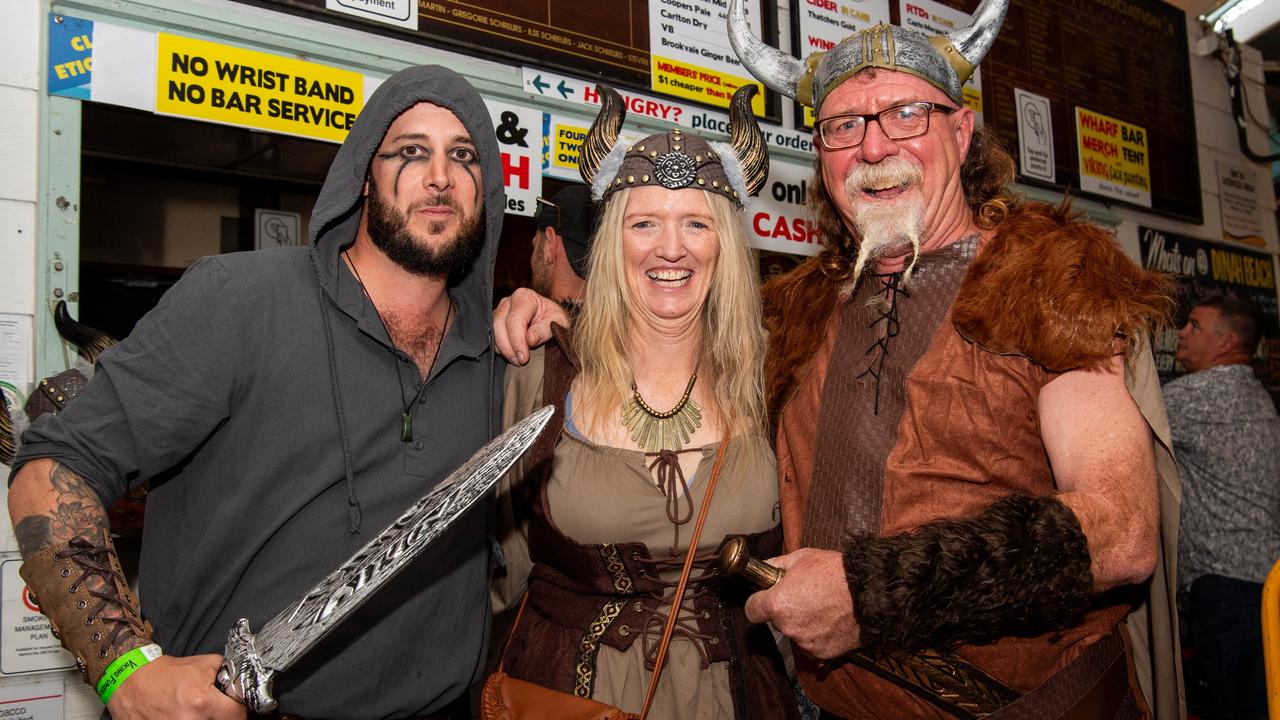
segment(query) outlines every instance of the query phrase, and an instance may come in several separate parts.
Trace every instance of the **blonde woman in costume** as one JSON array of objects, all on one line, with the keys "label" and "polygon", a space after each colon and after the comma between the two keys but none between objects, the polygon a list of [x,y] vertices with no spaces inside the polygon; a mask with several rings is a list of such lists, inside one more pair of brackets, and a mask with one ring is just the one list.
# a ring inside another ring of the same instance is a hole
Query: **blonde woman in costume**
[{"label": "blonde woman in costume", "polygon": [[734,96],[732,144],[713,144],[677,129],[628,145],[616,141],[625,111],[617,94],[602,87],[603,106],[582,151],[582,174],[605,204],[591,254],[586,297],[571,335],[562,330],[523,367],[509,368],[504,420],[514,423],[545,403],[558,403],[564,412],[559,434],[533,451],[513,474],[499,501],[506,570],[494,583],[495,609],[518,604],[527,587],[529,597],[505,657],[505,670],[514,677],[639,713],[688,542],[719,445],[726,436],[728,446],[650,717],[680,720],[796,718],[794,694],[769,628],[748,625],[741,607],[751,589],[711,572],[723,540],[744,535],[755,554],[767,558],[781,551],[775,464],[765,431],[762,373],[764,343],[757,278],[739,210],[767,176],[767,155],[749,106],[753,85]]}]

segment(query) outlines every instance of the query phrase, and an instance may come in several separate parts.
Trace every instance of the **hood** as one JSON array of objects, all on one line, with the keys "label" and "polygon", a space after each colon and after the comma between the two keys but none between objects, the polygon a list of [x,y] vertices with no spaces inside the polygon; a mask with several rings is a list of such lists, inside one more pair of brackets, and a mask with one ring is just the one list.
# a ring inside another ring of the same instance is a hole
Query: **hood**
[{"label": "hood", "polygon": [[[415,104],[425,101],[449,109],[460,120],[474,141],[480,161],[484,201],[484,245],[480,256],[467,274],[450,280],[450,294],[459,305],[458,319],[471,337],[488,338],[491,322],[493,271],[505,207],[499,147],[486,106],[477,91],[458,73],[442,66],[415,66],[403,70],[386,79],[370,97],[332,163],[311,217],[310,240],[313,246],[332,243],[343,246],[354,240],[363,204],[362,188],[374,153],[394,119]],[[331,278],[322,277],[320,282],[328,288]]]}]

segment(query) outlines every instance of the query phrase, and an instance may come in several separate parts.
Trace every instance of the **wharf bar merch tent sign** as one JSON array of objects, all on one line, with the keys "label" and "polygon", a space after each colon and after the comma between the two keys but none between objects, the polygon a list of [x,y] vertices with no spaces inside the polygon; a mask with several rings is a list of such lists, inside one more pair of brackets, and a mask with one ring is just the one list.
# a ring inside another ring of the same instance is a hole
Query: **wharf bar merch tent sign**
[{"label": "wharf bar merch tent sign", "polygon": [[1139,243],[1142,265],[1148,269],[1171,273],[1174,277],[1177,306],[1173,325],[1160,333],[1155,339],[1153,348],[1161,382],[1185,373],[1185,368],[1175,365],[1174,356],[1178,343],[1177,332],[1186,322],[1191,309],[1203,298],[1216,294],[1230,295],[1250,302],[1260,309],[1264,319],[1262,331],[1263,339],[1255,365],[1258,376],[1274,395],[1280,386],[1280,313],[1278,309],[1274,260],[1273,256],[1225,244],[1140,226]]},{"label": "wharf bar merch tent sign", "polygon": [[[331,66],[220,43],[50,14],[48,70],[50,79],[49,93],[166,115],[338,143],[343,141],[364,104],[383,79]],[[541,152],[542,111],[495,101],[486,101],[501,150],[508,213],[531,217],[542,189]]]},{"label": "wharf bar merch tent sign", "polygon": [[[505,60],[600,81],[616,86],[649,91],[718,108],[727,107],[731,94],[742,84],[755,82],[733,54],[726,33],[727,0],[630,0],[624,3],[595,0],[500,0],[496,2],[466,2],[458,0],[407,0],[413,7],[399,8],[406,0],[237,0],[332,22],[360,25],[361,29],[419,40],[442,47],[461,50],[489,60]],[[776,36],[777,0],[756,0],[747,3],[752,25],[767,42]],[[764,91],[753,102],[756,113],[775,122],[781,120],[779,95]],[[405,12],[416,12],[416,24]]]}]

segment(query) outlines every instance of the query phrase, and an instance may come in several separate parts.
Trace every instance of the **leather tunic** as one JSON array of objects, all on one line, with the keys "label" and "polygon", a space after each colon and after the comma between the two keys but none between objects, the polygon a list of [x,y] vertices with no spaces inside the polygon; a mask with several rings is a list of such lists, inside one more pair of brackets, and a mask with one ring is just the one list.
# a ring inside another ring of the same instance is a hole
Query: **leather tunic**
[{"label": "leather tunic", "polygon": [[[851,297],[837,304],[824,341],[779,418],[776,438],[787,551],[804,546],[840,550],[848,533],[898,534],[938,518],[973,516],[997,498],[1014,493],[1043,496],[1057,492],[1038,423],[1038,394],[1056,375],[1022,355],[992,353],[965,339],[952,322],[950,309],[979,246],[976,235],[920,258],[910,289],[898,288],[891,279],[865,275]],[[1108,636],[1132,606],[1125,597],[1102,598],[1077,626],[1032,638],[1005,637],[989,645],[956,647],[956,653],[1020,694],[1031,691],[1090,646]],[[849,662],[822,669],[798,652],[797,667],[807,694],[824,709],[849,718],[950,718],[949,714],[909,692]]]}]

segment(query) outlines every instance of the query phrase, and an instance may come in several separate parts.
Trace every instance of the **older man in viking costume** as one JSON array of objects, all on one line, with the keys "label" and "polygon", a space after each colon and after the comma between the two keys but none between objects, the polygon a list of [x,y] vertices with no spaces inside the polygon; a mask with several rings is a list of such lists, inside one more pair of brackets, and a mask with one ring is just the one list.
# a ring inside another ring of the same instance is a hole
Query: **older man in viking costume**
[{"label": "older man in viking costume", "polygon": [[[1142,641],[1131,643],[1122,627],[1152,581],[1164,589],[1161,539],[1172,540],[1178,514],[1160,506],[1176,497],[1165,420],[1145,339],[1171,308],[1163,280],[1126,259],[1107,232],[1074,219],[1066,208],[1023,201],[1009,191],[1015,166],[962,102],[961,87],[990,47],[1004,18],[1008,0],[985,0],[968,28],[932,39],[906,28],[877,25],[801,62],[760,42],[749,30],[740,0],[732,1],[729,16],[731,40],[743,63],[766,85],[815,109],[818,161],[809,199],[827,249],[767,289],[769,411],[775,426],[787,555],[774,559],[786,576],[748,601],[749,618],[770,623],[794,640],[803,687],[831,718],[1124,718],[1179,714],[1176,667],[1153,677],[1144,646],[1156,634],[1162,660],[1173,662],[1171,625],[1152,622],[1150,613],[1128,620]],[[1145,658],[1135,676],[1134,652]]]}]

